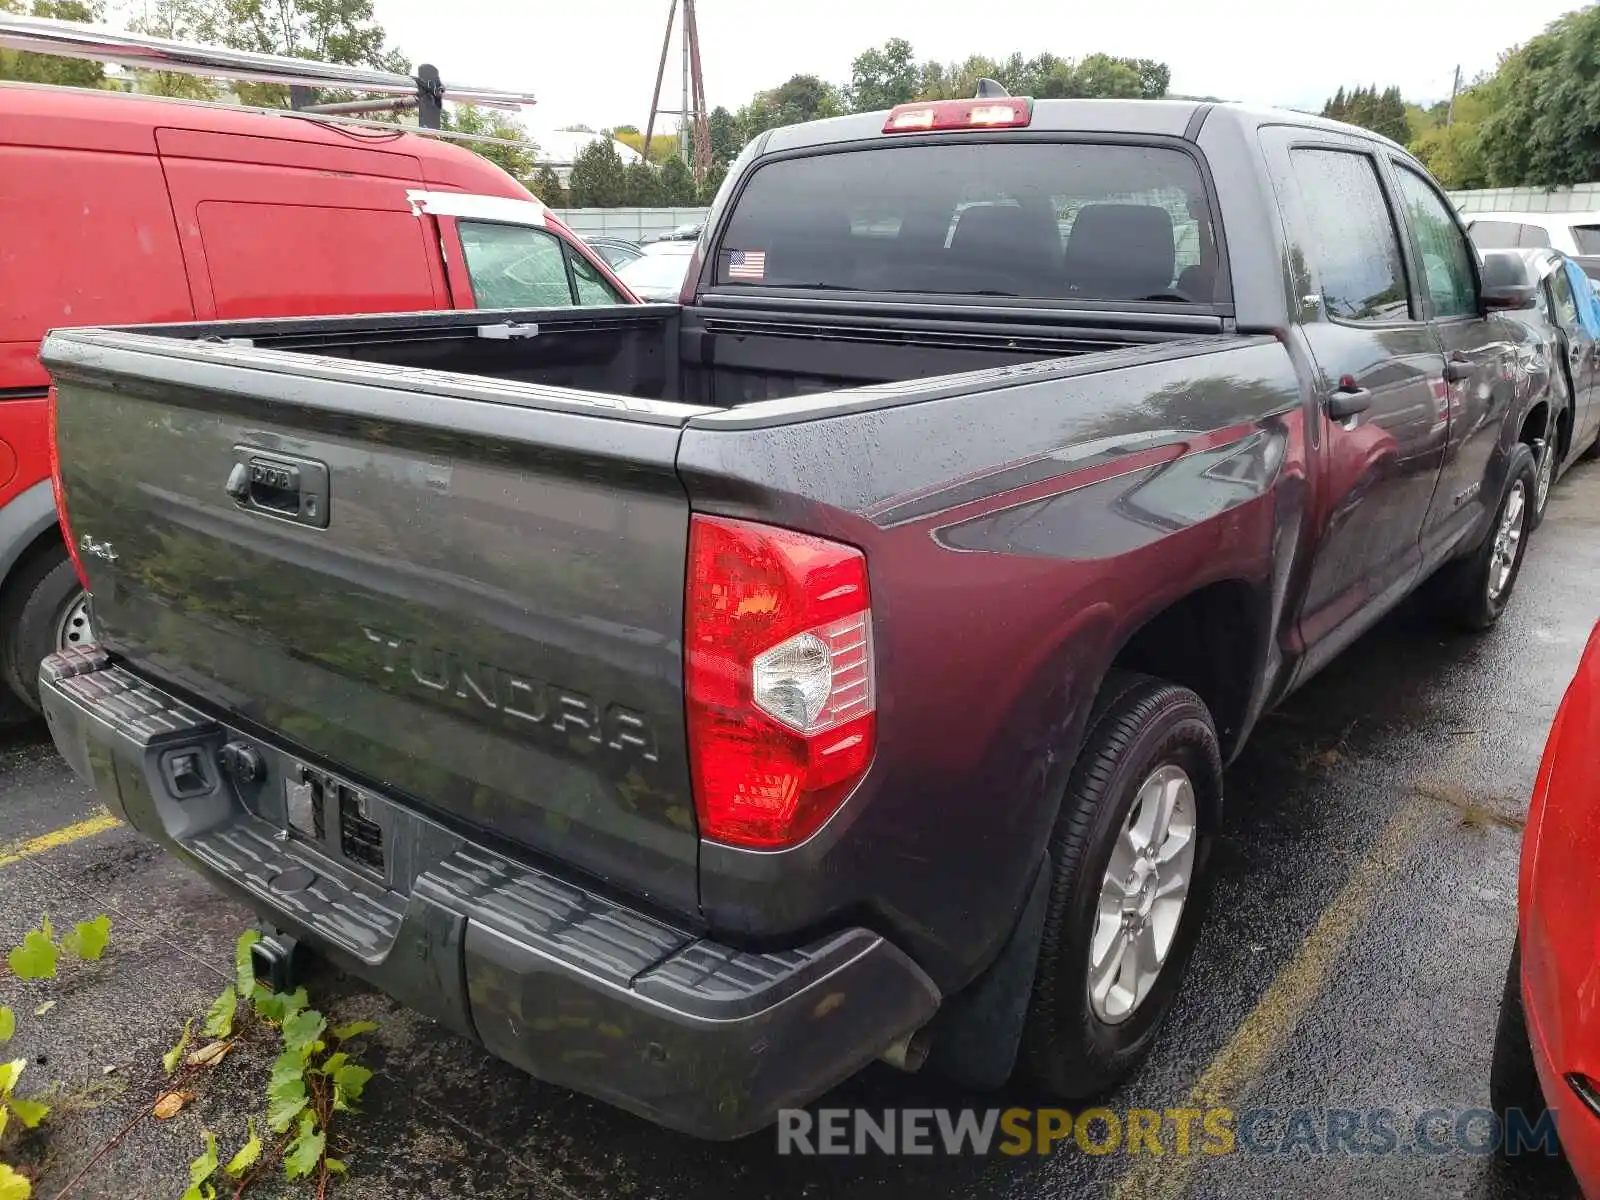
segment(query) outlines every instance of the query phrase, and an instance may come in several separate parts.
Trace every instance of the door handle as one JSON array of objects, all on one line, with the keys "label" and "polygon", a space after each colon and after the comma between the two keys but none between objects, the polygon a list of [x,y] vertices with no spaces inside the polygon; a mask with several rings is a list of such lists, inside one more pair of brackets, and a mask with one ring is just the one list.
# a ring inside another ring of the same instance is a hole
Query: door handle
[{"label": "door handle", "polygon": [[1443,369],[1443,378],[1448,383],[1464,382],[1472,377],[1475,367],[1470,361],[1452,359],[1447,361]]},{"label": "door handle", "polygon": [[328,467],[322,462],[244,446],[235,446],[232,466],[223,488],[239,508],[319,528],[326,528],[329,523]]},{"label": "door handle", "polygon": [[1340,422],[1345,421],[1370,408],[1373,398],[1370,389],[1359,387],[1341,387],[1330,393],[1325,402],[1325,409],[1330,419]]}]

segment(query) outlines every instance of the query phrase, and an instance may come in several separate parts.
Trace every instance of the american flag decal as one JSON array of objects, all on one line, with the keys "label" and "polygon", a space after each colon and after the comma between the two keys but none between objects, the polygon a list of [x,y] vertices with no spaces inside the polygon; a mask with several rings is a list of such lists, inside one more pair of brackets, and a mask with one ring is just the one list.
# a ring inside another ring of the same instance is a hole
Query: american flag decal
[{"label": "american flag decal", "polygon": [[765,272],[765,252],[735,250],[731,254],[728,276],[730,280],[763,280]]}]

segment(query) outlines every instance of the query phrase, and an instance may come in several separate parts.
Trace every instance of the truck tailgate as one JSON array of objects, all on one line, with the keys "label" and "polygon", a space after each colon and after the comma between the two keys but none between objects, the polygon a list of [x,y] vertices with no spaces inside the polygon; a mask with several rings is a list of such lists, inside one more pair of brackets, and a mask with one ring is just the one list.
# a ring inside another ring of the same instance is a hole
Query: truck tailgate
[{"label": "truck tailgate", "polygon": [[513,850],[557,860],[687,918],[696,916],[696,834],[683,724],[681,638],[688,504],[673,469],[681,425],[697,408],[278,353],[265,368],[252,349],[98,330],[51,335],[44,356],[58,390],[57,420],[66,520],[91,585],[101,641],[127,666],[318,763]]}]

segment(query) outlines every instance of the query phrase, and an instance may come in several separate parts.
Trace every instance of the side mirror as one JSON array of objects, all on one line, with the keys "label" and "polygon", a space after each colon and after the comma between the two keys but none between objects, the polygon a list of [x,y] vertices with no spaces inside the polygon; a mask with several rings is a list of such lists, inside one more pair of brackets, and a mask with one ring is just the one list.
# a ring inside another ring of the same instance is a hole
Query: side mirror
[{"label": "side mirror", "polygon": [[1523,258],[1514,252],[1487,251],[1481,254],[1479,303],[1481,312],[1525,310],[1537,307],[1538,280],[1534,278]]},{"label": "side mirror", "polygon": [[1528,285],[1502,285],[1493,287],[1484,287],[1480,292],[1480,306],[1483,312],[1527,310],[1537,307],[1537,287]]}]

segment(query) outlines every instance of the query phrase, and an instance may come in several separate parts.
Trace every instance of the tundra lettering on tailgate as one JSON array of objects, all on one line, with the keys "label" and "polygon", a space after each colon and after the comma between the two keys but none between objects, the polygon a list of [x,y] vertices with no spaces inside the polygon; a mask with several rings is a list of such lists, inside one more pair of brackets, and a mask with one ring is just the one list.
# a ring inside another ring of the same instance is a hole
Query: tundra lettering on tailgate
[{"label": "tundra lettering on tailgate", "polygon": [[362,631],[369,643],[378,648],[383,671],[403,681],[409,681],[422,694],[464,701],[500,714],[507,725],[535,727],[581,739],[655,763],[658,757],[656,738],[644,714],[620,704],[599,701],[582,692],[554,682],[516,674],[486,663],[470,663],[451,651],[362,626]]}]

